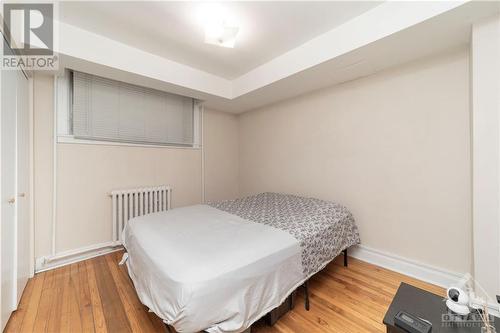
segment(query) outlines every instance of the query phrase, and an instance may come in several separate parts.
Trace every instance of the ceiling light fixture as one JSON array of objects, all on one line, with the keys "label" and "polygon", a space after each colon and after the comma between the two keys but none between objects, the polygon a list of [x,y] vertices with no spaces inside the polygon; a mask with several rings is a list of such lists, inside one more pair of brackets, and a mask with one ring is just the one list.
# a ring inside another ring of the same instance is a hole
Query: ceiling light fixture
[{"label": "ceiling light fixture", "polygon": [[236,39],[239,29],[233,20],[232,22],[227,12],[221,5],[215,4],[205,4],[200,11],[200,18],[204,26],[205,32],[205,43],[228,48],[233,48],[235,45]]}]

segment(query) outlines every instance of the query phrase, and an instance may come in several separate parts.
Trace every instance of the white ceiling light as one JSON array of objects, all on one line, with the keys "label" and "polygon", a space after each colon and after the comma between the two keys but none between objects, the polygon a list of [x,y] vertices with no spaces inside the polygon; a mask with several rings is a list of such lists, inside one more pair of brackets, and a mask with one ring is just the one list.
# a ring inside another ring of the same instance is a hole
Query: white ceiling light
[{"label": "white ceiling light", "polygon": [[216,45],[229,48],[233,48],[235,46],[236,38],[238,31],[238,27],[230,27],[223,25],[219,25],[217,26],[210,26],[205,28],[205,43]]},{"label": "white ceiling light", "polygon": [[200,19],[203,24],[205,31],[205,43],[229,48],[233,48],[235,45],[236,39],[239,29],[232,18],[230,18],[226,10],[220,4],[206,4],[201,7],[199,15]]}]

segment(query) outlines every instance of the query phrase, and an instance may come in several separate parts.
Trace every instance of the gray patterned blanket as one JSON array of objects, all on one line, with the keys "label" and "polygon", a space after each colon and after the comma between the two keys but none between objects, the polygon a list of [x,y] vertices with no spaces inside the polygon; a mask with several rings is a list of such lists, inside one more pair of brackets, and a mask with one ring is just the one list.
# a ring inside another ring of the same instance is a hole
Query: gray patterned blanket
[{"label": "gray patterned blanket", "polygon": [[320,270],[346,248],[360,243],[359,233],[351,213],[343,206],[332,202],[311,198],[275,193],[262,193],[257,195],[234,200],[223,201],[209,204],[213,207],[257,223],[261,223],[287,232],[297,239],[300,245],[302,258],[302,264],[305,276],[309,277]]}]

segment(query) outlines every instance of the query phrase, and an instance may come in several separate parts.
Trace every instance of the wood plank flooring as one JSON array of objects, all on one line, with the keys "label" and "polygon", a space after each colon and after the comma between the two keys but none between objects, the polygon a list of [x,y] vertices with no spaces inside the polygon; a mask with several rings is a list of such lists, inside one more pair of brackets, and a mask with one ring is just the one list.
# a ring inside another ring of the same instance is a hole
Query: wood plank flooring
[{"label": "wood plank flooring", "polygon": [[[165,328],[160,319],[146,310],[137,297],[135,290],[124,266],[117,266],[123,252],[120,251],[38,274],[29,281],[21,300],[19,308],[11,317],[4,332],[111,332],[165,332]],[[328,332],[385,332],[382,320],[386,310],[400,283],[405,282],[444,296],[444,289],[349,257],[349,268],[342,267],[342,255],[312,278],[309,285],[311,308],[309,312],[304,310],[302,290],[300,291],[295,309],[283,317],[272,328],[259,321],[252,328],[253,333]]]}]

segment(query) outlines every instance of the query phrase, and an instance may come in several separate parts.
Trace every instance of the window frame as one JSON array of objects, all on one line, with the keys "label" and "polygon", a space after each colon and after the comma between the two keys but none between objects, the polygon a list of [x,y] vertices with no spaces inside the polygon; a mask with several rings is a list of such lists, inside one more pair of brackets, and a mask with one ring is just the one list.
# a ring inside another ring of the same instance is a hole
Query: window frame
[{"label": "window frame", "polygon": [[[65,68],[64,75],[54,76],[54,82],[55,118],[54,125],[56,129],[57,143],[68,144],[80,144],[97,145],[120,146],[162,148],[187,149],[201,149],[201,122],[203,107],[201,101],[193,99],[193,143],[166,143],[148,142],[128,140],[108,140],[84,138],[78,138],[73,135],[72,102],[73,93],[72,82],[72,70]],[[147,90],[152,88],[145,87]]]}]

